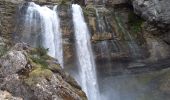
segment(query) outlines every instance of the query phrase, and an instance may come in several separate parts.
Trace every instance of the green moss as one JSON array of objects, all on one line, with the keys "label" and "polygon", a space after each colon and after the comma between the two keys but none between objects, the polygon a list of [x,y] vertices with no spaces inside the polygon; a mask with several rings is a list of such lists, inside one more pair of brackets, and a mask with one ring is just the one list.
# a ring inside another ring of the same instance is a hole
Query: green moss
[{"label": "green moss", "polygon": [[45,59],[41,58],[39,58],[39,57],[35,55],[36,56],[31,56],[32,61],[36,63],[41,65],[43,68],[48,68],[48,64]]},{"label": "green moss", "polygon": [[[52,72],[50,70],[41,68],[42,67],[37,67],[37,68],[33,70],[33,71],[29,73],[29,77],[24,80],[26,84],[30,85],[37,84],[42,78],[49,79],[52,77]],[[36,66],[41,66],[39,65],[38,65]]]},{"label": "green moss", "polygon": [[128,19],[128,28],[127,29],[125,25],[127,24],[127,23],[124,23],[123,20],[124,17],[119,14],[118,12],[114,12],[116,13],[114,14],[117,28],[117,33],[118,31],[121,40],[125,40],[127,41],[131,40],[130,41],[138,38],[142,36],[138,33],[141,33],[142,31],[142,25],[144,21],[145,20],[143,20],[132,12],[129,12]]},{"label": "green moss", "polygon": [[37,64],[39,64],[44,68],[48,68],[48,64],[46,60],[50,59],[48,55],[47,54],[48,49],[46,49],[42,47],[37,47],[39,48],[32,49],[29,54],[30,54],[29,57],[31,60],[33,62]]},{"label": "green moss", "polygon": [[141,26],[144,21],[144,20],[139,17],[132,12],[130,14],[129,12],[128,19],[130,27],[130,29],[131,29],[133,33],[137,33],[142,31],[142,27]]}]

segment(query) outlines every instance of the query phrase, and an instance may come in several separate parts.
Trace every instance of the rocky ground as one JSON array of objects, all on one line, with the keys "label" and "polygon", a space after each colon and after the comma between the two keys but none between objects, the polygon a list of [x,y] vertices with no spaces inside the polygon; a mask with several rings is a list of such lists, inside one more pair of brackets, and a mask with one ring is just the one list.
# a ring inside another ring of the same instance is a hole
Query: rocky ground
[{"label": "rocky ground", "polygon": [[[27,100],[85,100],[87,99],[85,94],[77,83],[69,74],[64,72],[56,60],[46,55],[46,49],[40,48],[32,48],[27,45],[23,43],[18,43],[3,55],[1,55],[0,62],[0,89],[2,90],[0,93],[0,99],[7,100],[23,100],[21,99]],[[20,98],[20,99],[16,99],[10,95],[10,93],[14,96],[16,96]],[[12,98],[10,99],[7,98]]]}]

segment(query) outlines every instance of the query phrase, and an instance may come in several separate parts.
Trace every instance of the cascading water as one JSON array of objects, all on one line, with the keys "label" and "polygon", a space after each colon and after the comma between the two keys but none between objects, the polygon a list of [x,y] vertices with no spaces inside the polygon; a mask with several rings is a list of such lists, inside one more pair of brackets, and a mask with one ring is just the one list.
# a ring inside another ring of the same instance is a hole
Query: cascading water
[{"label": "cascading water", "polygon": [[72,6],[73,14],[73,18],[75,34],[76,43],[76,47],[78,59],[80,67],[79,70],[80,68],[81,85],[83,89],[86,93],[88,97],[89,100],[98,100],[100,99],[99,94],[99,90],[97,82],[95,61],[94,60],[92,51],[91,46],[89,32],[83,16],[82,10],[80,6],[76,4],[73,4]]},{"label": "cascading water", "polygon": [[[99,10],[102,10],[102,7],[101,9],[97,8],[95,9],[96,11],[96,18],[98,35],[108,34],[110,32],[106,32],[108,31],[107,28],[106,24],[105,24],[103,16],[102,17],[99,13]],[[98,44],[98,49],[99,47],[100,54],[102,58],[106,58],[107,59],[107,63],[109,63],[105,66],[111,66],[110,63],[110,49],[108,45],[108,41],[100,41],[102,42]],[[106,64],[106,61],[105,62]]]},{"label": "cascading water", "polygon": [[135,58],[138,57],[142,56],[139,54],[141,54],[140,49],[136,42],[129,32],[122,26],[121,20],[117,13],[115,13],[115,19],[117,22],[118,26],[121,30],[124,35],[124,38],[127,42],[128,46],[130,50],[131,55]]},{"label": "cascading water", "polygon": [[[50,9],[46,6],[42,6],[42,7],[32,2],[30,2],[28,7],[27,9],[25,21],[25,26],[24,24],[25,29],[23,29],[28,31],[23,33],[26,33],[22,36],[21,40],[25,42],[30,43],[31,43],[34,36],[35,40],[32,45],[36,46],[41,45],[46,48],[48,48],[48,54],[53,57],[57,58],[62,67],[63,65],[63,58],[62,41],[62,35],[60,31],[60,25],[59,18],[56,12],[57,12],[57,6],[54,6],[52,11],[51,9]],[[31,39],[31,42],[25,41],[25,39],[29,40],[30,41]],[[36,42],[39,41],[39,43]]]},{"label": "cascading water", "polygon": [[[106,29],[106,25],[105,25],[103,17],[99,15],[99,13],[98,8],[94,9],[96,10],[96,18],[98,29],[98,34],[102,35],[103,34],[107,33]],[[108,53],[110,52],[108,46],[108,42],[106,41],[102,41],[100,45],[99,46],[101,50],[99,51],[101,51],[101,55],[102,57],[111,55]]]}]

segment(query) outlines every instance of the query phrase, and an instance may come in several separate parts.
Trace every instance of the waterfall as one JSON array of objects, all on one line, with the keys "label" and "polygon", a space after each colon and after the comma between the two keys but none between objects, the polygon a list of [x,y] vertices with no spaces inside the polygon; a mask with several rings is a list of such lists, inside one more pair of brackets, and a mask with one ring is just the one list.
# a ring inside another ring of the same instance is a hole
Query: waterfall
[{"label": "waterfall", "polygon": [[99,94],[99,90],[97,82],[97,78],[96,74],[95,63],[92,51],[90,40],[89,32],[86,24],[84,19],[82,10],[80,6],[76,4],[73,4],[72,6],[73,14],[73,18],[75,34],[76,44],[77,55],[79,63],[80,69],[79,67],[80,71],[79,73],[81,78],[81,85],[83,89],[86,93],[88,97],[89,100],[98,100],[100,99]]},{"label": "waterfall", "polygon": [[[38,45],[45,47],[43,48],[48,48],[48,54],[53,57],[58,59],[59,62],[62,67],[63,65],[63,58],[62,41],[62,35],[60,31],[60,23],[59,18],[57,14],[57,6],[54,6],[52,10],[46,6],[42,6],[42,7],[32,2],[30,2],[26,12],[25,20],[24,24],[24,31],[21,40],[35,46],[40,46]],[[25,41],[26,40],[28,41]]]},{"label": "waterfall", "polygon": [[118,26],[121,30],[124,36],[124,40],[125,39],[128,46],[130,50],[130,52],[132,56],[132,57],[136,58],[141,56],[141,54],[140,49],[133,36],[124,28],[120,18],[118,14],[116,12],[115,14],[115,19],[118,25]]}]

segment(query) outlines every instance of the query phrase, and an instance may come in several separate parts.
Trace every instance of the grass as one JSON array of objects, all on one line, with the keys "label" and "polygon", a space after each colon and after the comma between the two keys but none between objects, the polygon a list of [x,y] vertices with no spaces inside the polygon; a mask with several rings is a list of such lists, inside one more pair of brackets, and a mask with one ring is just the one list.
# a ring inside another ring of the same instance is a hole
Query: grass
[{"label": "grass", "polygon": [[47,54],[48,51],[49,50],[42,47],[36,47],[38,48],[33,48],[29,51],[28,55],[28,59],[30,63],[33,67],[31,71],[30,73],[29,71],[28,78],[27,76],[24,80],[24,82],[27,84],[31,86],[32,85],[36,84],[43,79],[47,79],[47,80],[51,78],[53,73],[52,72],[48,67],[49,67],[49,63],[46,61],[51,59],[50,58]]},{"label": "grass", "polygon": [[49,79],[52,77],[52,71],[48,69],[44,69],[40,67],[37,68],[33,70],[33,71],[29,73],[29,77],[25,79],[25,83],[31,86],[32,85],[37,84],[42,78]]}]

